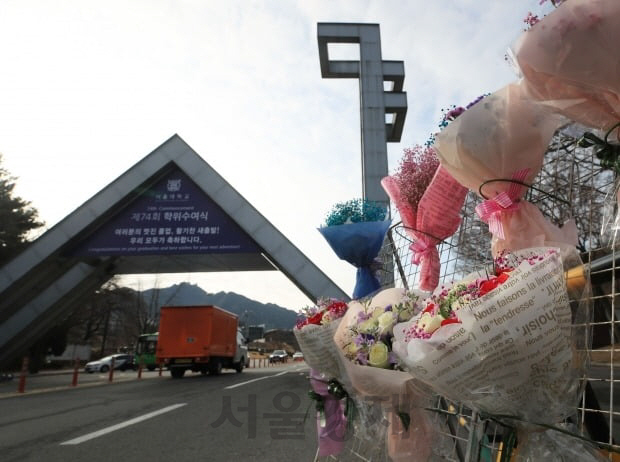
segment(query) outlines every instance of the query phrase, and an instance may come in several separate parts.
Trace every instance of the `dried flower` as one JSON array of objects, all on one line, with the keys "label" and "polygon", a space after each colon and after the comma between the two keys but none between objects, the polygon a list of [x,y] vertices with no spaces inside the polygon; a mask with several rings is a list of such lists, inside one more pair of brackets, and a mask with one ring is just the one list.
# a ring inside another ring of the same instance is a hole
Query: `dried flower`
[{"label": "dried flower", "polygon": [[334,226],[351,223],[377,221],[384,221],[387,214],[386,206],[380,203],[361,199],[353,199],[348,201],[335,204],[329,212],[325,221],[326,226]]},{"label": "dried flower", "polygon": [[[465,106],[465,108],[458,106],[452,105],[447,108],[441,109],[442,117],[438,125],[440,129],[445,128],[449,123],[453,121],[458,117],[464,112],[469,109],[480,101],[485,97],[490,95],[490,93],[486,93],[479,96]],[[434,143],[436,134],[432,134],[426,144],[428,146],[432,146]]]},{"label": "dried flower", "polygon": [[539,16],[535,15],[530,11],[523,20],[523,22],[527,25],[526,30],[532,27],[540,21]]},{"label": "dried flower", "polygon": [[[532,27],[539,22],[540,22],[541,18],[530,11],[528,12],[523,21],[526,25],[525,31],[529,30]],[[553,7],[557,8],[567,0],[550,0],[550,2],[553,6]],[[549,0],[540,0],[538,5],[542,5]]]},{"label": "dried flower", "polygon": [[416,212],[419,202],[431,181],[439,165],[439,161],[436,152],[432,147],[416,145],[412,148],[405,149],[403,156],[400,161],[398,170],[394,175],[396,182],[403,197],[412,207]]}]

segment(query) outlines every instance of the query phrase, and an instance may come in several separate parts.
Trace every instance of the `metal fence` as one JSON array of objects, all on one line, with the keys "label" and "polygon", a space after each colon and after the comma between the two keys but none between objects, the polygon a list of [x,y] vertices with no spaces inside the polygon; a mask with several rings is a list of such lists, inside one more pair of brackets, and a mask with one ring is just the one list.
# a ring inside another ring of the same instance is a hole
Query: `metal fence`
[{"label": "metal fence", "polygon": [[[620,363],[620,350],[616,346],[616,340],[620,338],[620,323],[616,311],[620,301],[620,281],[616,283],[616,265],[620,266],[620,251],[614,239],[608,241],[600,235],[605,217],[613,217],[617,207],[617,198],[612,191],[616,173],[602,168],[593,148],[580,148],[577,144],[578,130],[572,129],[574,134],[566,132],[556,134],[545,157],[543,169],[525,197],[537,206],[550,221],[559,225],[571,217],[576,221],[579,237],[578,249],[584,262],[591,262],[592,290],[590,296],[593,315],[588,330],[591,334],[589,350],[590,364],[583,378],[583,396],[571,422],[580,434],[594,441],[607,444],[620,451],[620,407],[614,400],[614,394],[619,393],[620,371],[615,375],[615,362]],[[486,420],[458,403],[451,402],[438,395],[434,403],[437,422],[444,439],[441,460],[464,462],[477,461],[499,461],[511,430],[493,420]],[[438,245],[441,263],[440,285],[461,279],[469,273],[482,269],[491,262],[490,245],[491,238],[486,225],[475,215],[474,208],[482,200],[476,195],[469,192],[462,213],[462,222],[455,235]],[[390,229],[384,250],[393,255],[393,263],[384,270],[391,272],[396,287],[415,288],[418,280],[418,267],[411,263],[410,241],[400,222]],[[390,460],[384,446],[354,435],[338,457],[322,458],[331,461],[377,461]],[[610,460],[620,460],[617,454],[601,451]]]}]

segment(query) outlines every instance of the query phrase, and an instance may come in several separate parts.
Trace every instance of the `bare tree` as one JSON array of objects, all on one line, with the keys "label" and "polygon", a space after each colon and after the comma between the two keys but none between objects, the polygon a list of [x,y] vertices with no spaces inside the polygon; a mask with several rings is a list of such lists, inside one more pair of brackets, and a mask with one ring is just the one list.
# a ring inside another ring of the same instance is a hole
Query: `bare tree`
[{"label": "bare tree", "polygon": [[100,350],[100,354],[104,354],[108,351],[115,351],[120,347],[134,344],[140,332],[132,321],[132,309],[137,298],[135,291],[128,288],[119,286],[116,279],[112,279],[93,293],[86,302],[72,313],[68,320],[72,327],[69,336],[69,341],[73,343],[87,343]]}]

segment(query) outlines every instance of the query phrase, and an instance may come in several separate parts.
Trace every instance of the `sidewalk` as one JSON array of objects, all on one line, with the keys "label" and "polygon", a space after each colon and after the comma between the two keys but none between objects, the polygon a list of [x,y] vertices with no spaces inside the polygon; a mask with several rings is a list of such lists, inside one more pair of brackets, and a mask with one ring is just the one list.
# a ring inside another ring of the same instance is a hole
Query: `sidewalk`
[{"label": "sidewalk", "polygon": [[[112,383],[109,379],[109,373],[85,373],[82,367],[78,372],[77,387],[72,386],[74,368],[53,370],[43,370],[34,374],[27,374],[25,378],[25,387],[23,393],[19,393],[20,373],[13,372],[13,378],[9,380],[0,380],[0,399],[11,397],[24,396],[79,387],[109,385],[116,383],[138,380],[138,371],[130,370],[125,371],[115,370]],[[250,367],[245,370],[250,371],[256,369],[277,369],[294,366],[305,365],[305,362],[295,362],[291,361],[284,363],[268,364],[268,361],[254,363],[252,360]],[[150,371],[142,370],[142,379],[169,378],[170,376],[167,370],[163,369],[160,376],[159,370]]]},{"label": "sidewalk", "polygon": [[[73,376],[74,370],[72,369],[44,370],[33,374],[29,373],[25,377],[24,390],[23,394],[19,392],[20,380],[20,373],[12,373],[14,378],[0,381],[0,399],[10,397],[23,396],[58,390],[75,388],[73,385]],[[114,371],[113,382],[109,382],[109,373],[100,373],[90,374],[86,373],[82,370],[78,370],[77,383],[76,387],[106,385],[138,379],[138,372],[131,370],[123,372],[118,370]],[[143,371],[142,378],[151,378],[148,376],[158,376],[158,371],[152,372]]]}]

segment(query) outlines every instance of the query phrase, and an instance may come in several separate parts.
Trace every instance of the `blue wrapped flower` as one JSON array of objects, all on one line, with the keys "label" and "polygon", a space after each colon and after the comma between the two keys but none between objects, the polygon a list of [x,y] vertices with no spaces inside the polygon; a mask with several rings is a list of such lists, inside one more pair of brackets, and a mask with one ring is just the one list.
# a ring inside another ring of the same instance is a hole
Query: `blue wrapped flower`
[{"label": "blue wrapped flower", "polygon": [[339,258],[348,262],[357,268],[356,281],[352,298],[357,299],[370,295],[380,288],[380,283],[376,275],[377,267],[376,259],[380,251],[391,221],[385,219],[387,213],[384,205],[359,199],[336,204],[326,219],[326,226],[318,229]]}]

